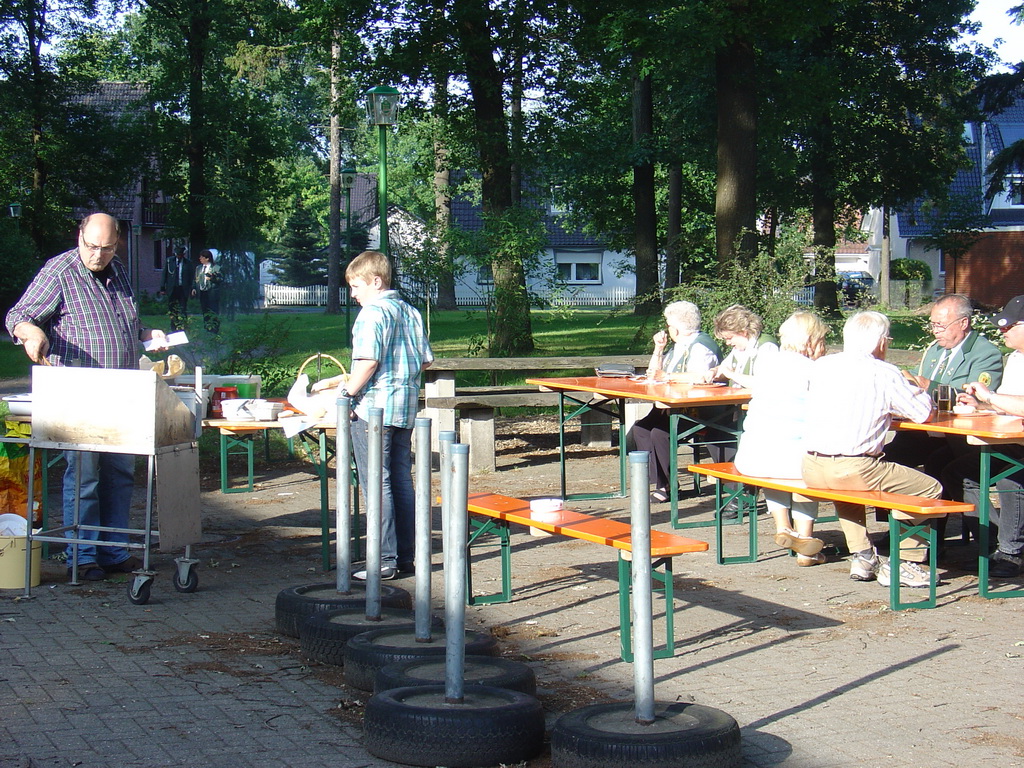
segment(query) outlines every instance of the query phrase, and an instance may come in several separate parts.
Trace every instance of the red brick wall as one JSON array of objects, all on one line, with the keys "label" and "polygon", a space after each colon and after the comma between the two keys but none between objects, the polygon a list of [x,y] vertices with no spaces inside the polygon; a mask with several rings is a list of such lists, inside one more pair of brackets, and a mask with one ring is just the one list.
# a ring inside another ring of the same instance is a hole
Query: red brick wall
[{"label": "red brick wall", "polygon": [[[1024,294],[1024,232],[1001,232],[985,235],[975,244],[967,256],[957,260],[955,290],[969,296],[976,302],[993,307],[1002,307],[1007,301],[1015,296]],[[953,292],[954,288],[952,259],[945,257],[946,277],[946,292]]]}]

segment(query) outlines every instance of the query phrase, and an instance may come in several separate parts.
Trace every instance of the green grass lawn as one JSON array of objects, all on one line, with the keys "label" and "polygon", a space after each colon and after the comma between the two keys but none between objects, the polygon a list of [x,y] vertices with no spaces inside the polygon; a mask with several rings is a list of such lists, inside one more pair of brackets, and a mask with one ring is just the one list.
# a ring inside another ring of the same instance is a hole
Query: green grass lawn
[{"label": "green grass lawn", "polygon": [[[650,351],[650,337],[660,325],[660,318],[639,318],[627,313],[614,313],[604,310],[580,310],[570,313],[536,309],[531,315],[533,333],[536,346],[533,356],[641,354]],[[344,315],[327,315],[321,312],[293,312],[275,311],[262,315],[240,316],[222,323],[222,340],[234,345],[248,345],[258,352],[260,343],[278,347],[280,365],[296,368],[311,354],[324,351],[349,365],[349,346]],[[483,311],[432,312],[430,319],[431,344],[437,357],[482,356],[486,347],[487,319]],[[930,339],[919,317],[893,314],[893,347],[901,349],[921,347]],[[0,378],[28,377],[30,363],[19,345],[0,343]],[[188,332],[197,350],[214,346],[215,340],[203,331],[198,317],[192,315]],[[142,321],[151,327],[166,328],[166,316],[146,316]]]}]

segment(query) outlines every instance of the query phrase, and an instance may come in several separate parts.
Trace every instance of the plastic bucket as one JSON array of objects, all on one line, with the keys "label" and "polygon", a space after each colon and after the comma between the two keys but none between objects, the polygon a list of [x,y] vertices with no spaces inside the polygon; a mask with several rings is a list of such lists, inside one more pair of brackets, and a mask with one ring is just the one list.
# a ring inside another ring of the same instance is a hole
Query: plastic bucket
[{"label": "plastic bucket", "polygon": [[[24,537],[6,536],[0,536],[0,589],[25,589],[25,561],[26,541]],[[32,541],[31,587],[37,587],[40,582],[41,542]]]}]

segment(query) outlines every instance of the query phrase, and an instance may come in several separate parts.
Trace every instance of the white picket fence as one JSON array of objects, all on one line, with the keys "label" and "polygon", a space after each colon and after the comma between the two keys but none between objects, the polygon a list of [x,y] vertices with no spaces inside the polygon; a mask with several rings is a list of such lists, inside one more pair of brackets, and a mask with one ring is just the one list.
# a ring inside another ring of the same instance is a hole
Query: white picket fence
[{"label": "white picket fence", "polygon": [[[634,291],[619,287],[598,289],[550,291],[534,290],[534,294],[543,302],[554,307],[604,307],[619,306],[633,300]],[[314,286],[298,287],[267,284],[263,286],[263,302],[265,307],[280,306],[326,306],[328,295],[327,286]],[[457,306],[469,308],[486,306],[487,300],[485,296],[460,295],[457,299]],[[345,296],[343,288],[339,293],[339,301],[343,304]]]}]

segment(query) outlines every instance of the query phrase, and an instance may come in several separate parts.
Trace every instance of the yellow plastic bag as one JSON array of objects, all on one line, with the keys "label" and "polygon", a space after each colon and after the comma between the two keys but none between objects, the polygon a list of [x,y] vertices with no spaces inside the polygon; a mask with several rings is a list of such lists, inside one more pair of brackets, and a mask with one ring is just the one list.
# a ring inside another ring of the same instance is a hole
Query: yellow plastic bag
[{"label": "yellow plastic bag", "polygon": [[[26,517],[28,493],[28,479],[29,449],[27,445],[12,443],[0,443],[0,513],[11,513]],[[35,482],[33,511],[33,525],[41,524],[42,482],[42,462],[41,453],[35,456]],[[5,437],[27,438],[31,433],[31,424],[9,421],[5,421]]]}]

